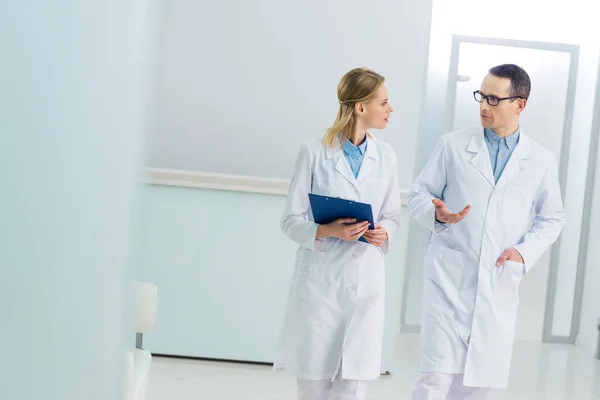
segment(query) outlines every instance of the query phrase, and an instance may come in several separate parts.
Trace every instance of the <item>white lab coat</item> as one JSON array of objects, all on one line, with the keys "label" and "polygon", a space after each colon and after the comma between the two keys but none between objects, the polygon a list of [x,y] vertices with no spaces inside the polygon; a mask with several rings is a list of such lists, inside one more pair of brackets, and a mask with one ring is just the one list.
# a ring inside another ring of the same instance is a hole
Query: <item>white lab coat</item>
[{"label": "white lab coat", "polygon": [[[422,350],[421,367],[423,372],[464,373],[464,385],[474,387],[507,387],[519,294],[519,285],[523,276],[558,237],[564,224],[564,216],[556,164],[551,153],[522,132],[518,143],[498,182],[494,180],[489,154],[484,139],[483,127],[443,135],[426,166],[416,180],[409,196],[409,209],[413,217],[431,232],[426,249],[424,265],[424,291],[422,317]],[[467,217],[455,225],[441,224],[435,221],[434,197],[442,199],[451,211],[458,212],[469,204],[473,207]],[[495,263],[505,249],[515,247],[523,257],[525,265],[509,261],[502,267],[496,267]]]},{"label": "white lab coat", "polygon": [[[397,163],[394,150],[388,144],[370,137],[357,179],[353,173],[342,150],[323,145],[321,139],[302,143],[296,162],[285,209],[281,221],[281,228],[286,235],[299,245],[292,282],[274,368],[283,368],[300,379],[309,380],[335,379],[341,367],[342,378],[350,380],[374,380],[380,375],[382,362],[382,342],[384,323],[385,279],[384,258],[396,233],[399,222],[401,204],[397,180]],[[315,194],[333,196],[371,204],[375,221],[386,228],[389,238],[381,248],[358,241],[348,242],[333,238],[316,238],[317,225],[313,220],[308,196],[311,192]]]}]

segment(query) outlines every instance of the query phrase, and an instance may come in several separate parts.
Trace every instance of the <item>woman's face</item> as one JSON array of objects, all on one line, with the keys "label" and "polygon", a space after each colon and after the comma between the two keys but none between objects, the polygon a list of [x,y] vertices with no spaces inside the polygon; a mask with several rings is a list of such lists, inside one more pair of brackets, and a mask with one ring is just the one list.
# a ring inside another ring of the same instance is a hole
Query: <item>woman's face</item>
[{"label": "woman's face", "polygon": [[[384,82],[377,90],[374,97],[369,102],[365,103],[357,104],[358,119],[359,117],[367,129],[385,129],[388,123],[390,115],[394,110],[388,99],[388,89]],[[360,111],[360,107],[362,107],[362,114]]]}]

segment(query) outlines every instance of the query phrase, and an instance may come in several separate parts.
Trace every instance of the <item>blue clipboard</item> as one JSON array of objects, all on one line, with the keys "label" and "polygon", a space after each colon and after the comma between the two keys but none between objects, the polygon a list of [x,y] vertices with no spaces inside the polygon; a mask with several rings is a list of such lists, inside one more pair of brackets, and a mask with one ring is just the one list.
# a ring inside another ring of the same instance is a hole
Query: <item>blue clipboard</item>
[{"label": "blue clipboard", "polygon": [[[334,197],[325,196],[309,193],[309,199],[311,206],[314,221],[319,224],[328,224],[340,218],[355,218],[357,222],[368,221],[370,222],[369,230],[375,228],[373,219],[372,208],[370,204],[363,203]],[[368,243],[364,237],[361,237],[357,240]]]}]

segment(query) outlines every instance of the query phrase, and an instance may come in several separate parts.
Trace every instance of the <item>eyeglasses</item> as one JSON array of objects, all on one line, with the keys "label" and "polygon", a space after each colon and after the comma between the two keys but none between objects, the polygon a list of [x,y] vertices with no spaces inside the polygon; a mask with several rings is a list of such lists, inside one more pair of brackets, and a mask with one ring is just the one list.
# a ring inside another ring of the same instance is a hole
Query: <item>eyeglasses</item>
[{"label": "eyeglasses", "polygon": [[519,96],[515,96],[509,97],[499,98],[495,96],[488,96],[483,94],[478,90],[479,91],[474,91],[473,94],[475,101],[482,103],[485,99],[489,105],[492,106],[497,106],[500,102],[504,100],[523,99],[523,97]]}]

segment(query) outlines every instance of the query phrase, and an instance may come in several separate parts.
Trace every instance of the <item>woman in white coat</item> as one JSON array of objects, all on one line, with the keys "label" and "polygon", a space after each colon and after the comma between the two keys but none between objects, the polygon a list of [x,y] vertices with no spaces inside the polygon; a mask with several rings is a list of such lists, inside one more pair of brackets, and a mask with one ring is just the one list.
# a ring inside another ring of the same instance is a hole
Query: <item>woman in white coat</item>
[{"label": "woman in white coat", "polygon": [[[324,137],[302,143],[298,154],[281,225],[283,232],[298,245],[294,274],[275,362],[275,368],[283,368],[298,378],[298,400],[365,399],[367,383],[380,375],[382,362],[382,343],[384,322],[385,280],[384,257],[397,230],[401,205],[397,181],[397,164],[394,150],[387,144],[373,137],[367,130],[385,128],[392,110],[383,77],[369,69],[359,68],[346,73],[338,85],[339,112],[333,126],[328,129]],[[368,231],[368,222],[341,219],[325,226],[313,222],[308,193],[332,196],[371,204],[376,228]],[[357,241],[362,235],[369,243]]]}]

